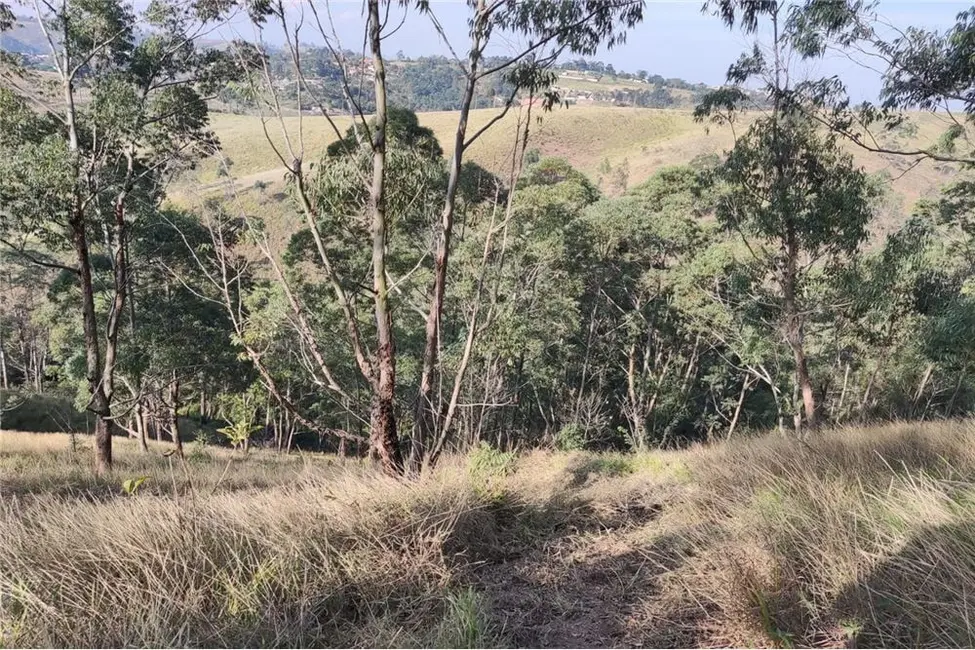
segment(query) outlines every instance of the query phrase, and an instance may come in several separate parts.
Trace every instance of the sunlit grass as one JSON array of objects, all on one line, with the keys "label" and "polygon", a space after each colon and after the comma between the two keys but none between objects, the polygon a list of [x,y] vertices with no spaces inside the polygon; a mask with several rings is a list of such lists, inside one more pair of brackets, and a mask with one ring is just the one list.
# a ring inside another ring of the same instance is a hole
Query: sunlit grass
[{"label": "sunlit grass", "polygon": [[[509,561],[533,575],[559,575],[577,565],[612,565],[629,603],[613,613],[634,636],[665,646],[967,647],[975,643],[970,620],[975,568],[975,423],[957,421],[847,428],[817,433],[805,444],[774,434],[681,451],[638,454],[536,451],[517,456],[482,447],[469,455],[448,457],[437,469],[409,482],[386,478],[364,461],[316,455],[233,452],[224,448],[188,446],[186,463],[161,453],[170,448],[160,442],[145,455],[130,441],[117,439],[117,467],[112,477],[92,478],[90,437],[2,432],[0,443],[0,644],[34,646],[476,646],[507,645],[504,613],[512,611],[503,588],[482,594],[479,579]],[[573,585],[574,607],[604,606],[601,583]],[[541,580],[534,583],[539,603],[561,596],[566,584]],[[148,476],[139,488],[126,491],[124,481]]]}]

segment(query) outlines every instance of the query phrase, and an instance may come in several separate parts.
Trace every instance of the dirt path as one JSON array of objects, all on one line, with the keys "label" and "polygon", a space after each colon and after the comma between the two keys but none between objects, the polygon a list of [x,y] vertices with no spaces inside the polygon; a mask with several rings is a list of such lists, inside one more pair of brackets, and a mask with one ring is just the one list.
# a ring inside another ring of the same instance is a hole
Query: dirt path
[{"label": "dirt path", "polygon": [[661,615],[659,598],[663,579],[680,564],[691,551],[682,539],[669,533],[657,522],[665,506],[650,493],[635,496],[611,516],[597,516],[591,526],[540,539],[523,554],[480,567],[476,572],[477,586],[490,600],[494,621],[505,641],[516,647],[560,648],[697,646],[701,640],[687,637]]}]

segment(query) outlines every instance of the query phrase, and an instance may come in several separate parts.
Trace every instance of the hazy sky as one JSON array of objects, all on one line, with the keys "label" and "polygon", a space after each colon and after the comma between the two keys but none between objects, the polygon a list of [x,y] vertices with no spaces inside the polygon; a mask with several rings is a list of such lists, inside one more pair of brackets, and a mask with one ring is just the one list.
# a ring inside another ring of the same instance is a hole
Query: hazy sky
[{"label": "hazy sky", "polygon": [[[728,67],[744,49],[749,48],[754,38],[726,28],[720,20],[701,11],[702,0],[648,0],[643,23],[630,32],[626,43],[610,51],[602,51],[595,58],[612,64],[619,70],[634,71],[644,69],[651,73],[714,85],[722,82]],[[958,13],[972,6],[972,0],[967,2],[935,0],[881,0],[877,13],[899,29],[911,26],[940,29],[950,26]],[[391,56],[400,51],[411,57],[434,54],[450,55],[449,50],[428,18],[412,13],[402,27],[385,41],[386,52]],[[808,71],[817,75],[838,74],[846,83],[854,99],[873,99],[879,88],[879,74],[834,54]],[[333,22],[345,48],[357,50],[362,48],[362,0],[330,0]],[[468,10],[462,0],[431,0],[431,4],[445,31],[458,49],[462,48],[467,34],[466,21]],[[270,42],[282,41],[275,28],[269,28],[264,37]],[[303,0],[292,0],[296,17]],[[510,50],[515,46],[501,43],[495,50]],[[247,36],[247,29],[241,24],[241,35]],[[324,0],[319,0],[319,7],[324,7]]]}]

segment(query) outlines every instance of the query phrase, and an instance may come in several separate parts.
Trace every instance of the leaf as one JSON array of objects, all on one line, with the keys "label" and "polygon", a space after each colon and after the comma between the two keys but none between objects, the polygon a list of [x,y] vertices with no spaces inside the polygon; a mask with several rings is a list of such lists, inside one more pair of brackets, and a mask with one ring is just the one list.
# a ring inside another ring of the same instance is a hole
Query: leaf
[{"label": "leaf", "polygon": [[148,476],[139,476],[141,477],[127,479],[122,484],[122,488],[126,495],[133,496],[139,489],[149,478]]}]

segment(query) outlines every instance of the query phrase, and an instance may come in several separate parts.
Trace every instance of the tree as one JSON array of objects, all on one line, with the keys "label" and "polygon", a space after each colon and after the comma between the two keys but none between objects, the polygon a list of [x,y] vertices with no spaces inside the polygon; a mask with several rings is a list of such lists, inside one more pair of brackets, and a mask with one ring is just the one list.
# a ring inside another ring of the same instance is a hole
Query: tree
[{"label": "tree", "polygon": [[[465,61],[455,61],[461,75],[458,123],[447,153],[449,159],[440,217],[435,228],[431,255],[433,272],[427,297],[425,337],[418,399],[414,402],[414,427],[411,450],[411,469],[418,469],[426,453],[425,441],[431,440],[443,413],[440,405],[433,398],[439,356],[445,291],[452,235],[465,168],[464,153],[483,133],[503,119],[516,102],[518,92],[543,97],[547,106],[556,104],[558,97],[551,89],[556,74],[551,70],[559,53],[567,49],[593,53],[600,44],[611,46],[623,39],[625,29],[642,18],[642,3],[637,0],[590,1],[562,0],[534,0],[520,4],[471,2],[470,43]],[[302,6],[310,13],[340,73],[340,86],[354,115],[354,129],[348,138],[341,138],[327,106],[301,65],[302,48],[299,30],[293,29],[281,2],[266,7],[285,31],[295,79],[302,92],[312,97],[344,144],[338,145],[348,150],[353,143],[373,143],[375,160],[373,179],[379,179],[380,157],[375,137],[390,130],[390,93],[384,65],[374,50],[368,64],[372,71],[377,117],[371,122],[366,119],[361,96],[353,88],[350,78],[368,68],[353,66],[319,18],[319,10],[313,2]],[[300,127],[297,134],[290,133],[283,122],[274,78],[266,67],[261,83],[272,98],[269,102],[285,133],[286,145],[276,150],[289,175],[310,232],[316,240],[322,237],[313,224],[319,218],[309,198],[309,177],[301,162],[304,149]],[[369,363],[357,329],[357,317],[331,259],[325,259],[325,247],[316,241],[321,259],[336,296],[344,314],[358,366],[366,374]],[[468,133],[468,118],[479,88],[502,77],[507,91],[501,110],[474,134]],[[530,43],[510,57],[492,58],[484,56],[487,47],[498,34],[525,36]],[[383,307],[385,275],[376,269],[387,262],[381,258],[377,230],[372,230],[375,311],[393,316]],[[384,394],[395,393],[395,374],[391,366],[383,372]],[[441,28],[429,5],[421,2],[418,13],[430,15],[435,28]],[[373,43],[375,35],[369,30],[367,42]],[[383,237],[392,236],[384,225]],[[377,193],[374,206],[382,206]],[[387,432],[390,441],[397,437]]]},{"label": "tree", "polygon": [[[626,0],[586,0],[582,2],[562,0],[535,0],[517,5],[478,0],[470,21],[471,29],[467,63],[462,65],[466,79],[454,141],[450,152],[449,177],[434,252],[434,278],[430,289],[420,387],[416,402],[412,450],[414,467],[422,462],[428,440],[440,436],[441,410],[434,401],[434,388],[437,384],[444,300],[456,206],[457,190],[465,152],[478,137],[505,115],[512,105],[517,91],[527,91],[531,97],[544,93],[546,106],[550,108],[559,98],[550,89],[557,77],[552,68],[562,51],[592,55],[601,44],[611,47],[624,40],[626,30],[642,20],[643,3]],[[514,88],[500,114],[471,136],[467,135],[469,113],[477,87],[483,78],[504,71]],[[501,33],[527,37],[529,44],[526,49],[499,63],[484,67],[484,53],[493,35]]]},{"label": "tree", "polygon": [[[814,429],[817,422],[816,400],[804,340],[808,314],[804,286],[808,273],[819,264],[830,264],[855,253],[866,236],[871,210],[872,191],[865,174],[854,165],[851,156],[838,150],[835,133],[819,134],[812,122],[786,99],[790,96],[789,75],[784,63],[789,59],[790,38],[780,28],[781,5],[774,1],[745,4],[737,17],[747,30],[756,30],[760,18],[767,17],[772,26],[771,60],[756,46],[729,69],[728,82],[739,85],[756,76],[764,82],[765,93],[772,107],[770,114],[752,124],[738,141],[717,174],[728,187],[718,203],[717,213],[722,222],[745,239],[756,238],[765,245],[753,249],[755,258],[767,267],[777,288],[782,336],[793,354],[796,392],[800,395],[806,425]],[[748,96],[736,85],[710,93],[695,112],[699,119],[709,117],[730,122]],[[722,5],[729,20],[734,21],[736,4]],[[802,427],[802,418],[796,410],[795,421],[797,433]]]},{"label": "tree", "polygon": [[[111,469],[116,369],[119,362],[119,335],[132,289],[128,248],[131,222],[152,212],[159,205],[165,180],[196,157],[212,152],[215,142],[207,127],[206,95],[234,72],[229,55],[214,51],[200,52],[193,46],[194,38],[227,8],[220,2],[202,2],[190,8],[153,2],[140,17],[115,0],[37,4],[37,19],[48,40],[57,75],[58,92],[48,96],[39,93],[5,61],[0,99],[3,126],[0,216],[4,245],[24,254],[37,241],[73,261],[35,261],[70,272],[78,286],[86,362],[87,409],[96,415],[96,470],[101,474]],[[112,270],[107,313],[99,314],[93,272],[94,250],[102,245]],[[150,29],[148,36],[137,41],[136,29],[141,19]]]},{"label": "tree", "polygon": [[678,436],[692,437],[695,424],[686,414],[697,410],[693,393],[698,380],[707,341],[692,330],[678,308],[675,291],[675,269],[687,263],[687,258],[707,240],[699,218],[710,212],[710,192],[698,171],[688,167],[667,167],[626,196],[599,201],[586,210],[584,218],[587,228],[584,239],[592,244],[585,265],[586,288],[579,306],[587,332],[580,346],[584,351],[576,401],[581,411],[584,392],[600,387],[600,401],[608,401],[625,416],[631,447],[639,449],[669,444]]}]

